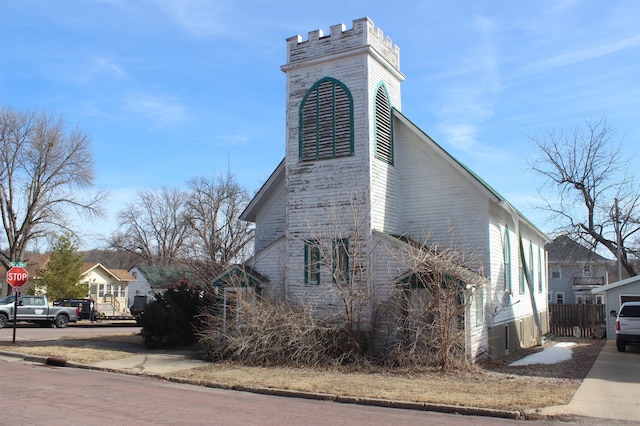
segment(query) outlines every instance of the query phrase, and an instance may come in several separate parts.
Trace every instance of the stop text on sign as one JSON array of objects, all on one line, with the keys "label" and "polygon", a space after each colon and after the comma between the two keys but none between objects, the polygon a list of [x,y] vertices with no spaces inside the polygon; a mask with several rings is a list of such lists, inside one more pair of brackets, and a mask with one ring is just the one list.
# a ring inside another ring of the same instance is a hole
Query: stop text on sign
[{"label": "stop text on sign", "polygon": [[28,273],[24,272],[8,272],[7,275],[7,281],[16,282],[27,281],[28,279]]}]

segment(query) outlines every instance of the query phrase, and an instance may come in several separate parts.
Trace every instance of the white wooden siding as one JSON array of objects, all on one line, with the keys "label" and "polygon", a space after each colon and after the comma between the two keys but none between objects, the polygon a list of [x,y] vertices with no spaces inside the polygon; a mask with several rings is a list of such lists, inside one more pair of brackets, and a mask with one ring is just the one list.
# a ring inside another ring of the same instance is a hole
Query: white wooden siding
[{"label": "white wooden siding", "polygon": [[[525,282],[525,291],[521,294],[519,289],[520,269],[519,241],[516,226],[513,222],[513,217],[501,206],[495,204],[492,210],[490,227],[491,243],[491,279],[492,287],[491,291],[490,308],[494,313],[490,326],[496,326],[533,315],[533,311],[528,287]],[[524,221],[520,219],[520,229],[524,245],[525,257],[528,263],[530,246],[528,241],[532,242],[534,257],[534,298],[538,312],[548,311],[547,298],[548,285],[546,276],[547,264],[544,246],[545,240]],[[503,239],[506,225],[509,227],[511,255],[511,277],[512,281],[511,294],[505,292],[504,274]],[[538,259],[537,255],[539,247],[542,252],[543,281],[542,292],[538,292]]]},{"label": "white wooden siding", "polygon": [[471,184],[468,179],[447,162],[443,161],[441,156],[398,120],[396,120],[396,149],[401,177],[401,186],[397,190],[403,192],[403,231],[417,240],[422,242],[427,236],[433,241],[442,243],[447,241],[463,245],[478,256],[484,256],[488,249],[488,199]]},{"label": "white wooden siding", "polygon": [[246,263],[268,279],[269,283],[262,283],[263,296],[278,298],[285,296],[285,270],[287,263],[285,248],[285,241],[283,237],[262,250],[246,262]]},{"label": "white wooden siding", "polygon": [[255,240],[254,238],[255,252],[257,253],[284,235],[285,231],[285,217],[286,211],[285,188],[282,183],[276,190],[263,204],[261,209],[256,215]]}]

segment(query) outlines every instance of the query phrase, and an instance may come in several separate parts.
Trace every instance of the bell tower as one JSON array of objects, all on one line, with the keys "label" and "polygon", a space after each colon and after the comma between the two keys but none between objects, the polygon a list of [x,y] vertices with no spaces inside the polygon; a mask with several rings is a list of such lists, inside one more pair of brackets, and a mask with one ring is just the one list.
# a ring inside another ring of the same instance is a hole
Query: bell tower
[{"label": "bell tower", "polygon": [[[396,159],[393,137],[393,109],[401,110],[400,83],[405,79],[399,68],[399,48],[368,18],[354,20],[352,29],[346,29],[344,24],[332,26],[327,36],[320,30],[309,32],[306,42],[299,35],[287,39],[287,63],[281,67],[286,76],[286,213],[287,253],[292,265],[303,265],[304,261],[292,261],[303,253],[302,245],[314,229],[332,227],[339,238],[351,238],[357,226],[359,234],[371,235],[372,228],[392,232],[400,229],[399,216],[390,214],[399,206],[399,191],[390,191],[385,188],[397,187],[399,177],[395,170]],[[292,266],[287,282],[292,283],[305,275]]]}]

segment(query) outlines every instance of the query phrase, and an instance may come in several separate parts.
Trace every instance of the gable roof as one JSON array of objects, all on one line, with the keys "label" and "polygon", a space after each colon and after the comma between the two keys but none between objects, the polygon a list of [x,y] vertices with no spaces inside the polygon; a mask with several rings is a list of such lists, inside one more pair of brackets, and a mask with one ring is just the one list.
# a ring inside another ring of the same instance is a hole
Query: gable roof
[{"label": "gable roof", "polygon": [[596,288],[592,289],[592,294],[603,293],[609,290],[619,287],[640,282],[640,276],[633,276],[628,278]]},{"label": "gable roof", "polygon": [[[432,264],[445,265],[450,274],[467,283],[471,283],[475,284],[481,281],[485,281],[487,278],[477,272],[470,269],[463,265],[453,263],[442,259],[438,259],[429,252],[430,248],[422,245],[406,236],[397,236],[382,231],[374,230],[373,234],[402,249],[412,252],[421,252],[424,260]],[[403,284],[407,284],[411,278],[421,274],[414,270],[404,267],[405,271],[393,279],[396,285]]]},{"label": "gable roof", "polygon": [[101,269],[106,272],[106,273],[117,281],[121,281],[119,277],[110,270],[100,263],[98,262],[84,262],[83,265],[81,273],[83,275],[89,274],[88,273],[97,269]]},{"label": "gable roof", "polygon": [[199,284],[199,279],[198,281],[188,269],[172,266],[137,266],[131,269],[136,269],[145,277],[151,288],[161,289],[165,289],[181,280],[186,280],[193,284]]},{"label": "gable roof", "polygon": [[118,277],[119,281],[123,281],[132,282],[136,280],[129,272],[129,271],[122,269],[111,269],[110,271],[116,276]]},{"label": "gable roof", "polygon": [[550,243],[545,246],[548,253],[548,262],[586,262],[609,263],[613,261],[607,259],[582,245],[565,235],[563,235],[556,238]]},{"label": "gable roof", "polygon": [[249,286],[250,287],[259,288],[261,283],[268,283],[269,279],[255,270],[255,269],[247,265],[241,265],[235,264],[229,268],[213,280],[213,285],[216,287],[224,287],[224,283],[230,283],[236,287],[238,282],[241,287]]},{"label": "gable roof", "polygon": [[242,220],[255,222],[257,212],[262,202],[278,188],[280,184],[284,184],[285,172],[285,160],[283,159],[272,173],[253,198],[239,217]]}]

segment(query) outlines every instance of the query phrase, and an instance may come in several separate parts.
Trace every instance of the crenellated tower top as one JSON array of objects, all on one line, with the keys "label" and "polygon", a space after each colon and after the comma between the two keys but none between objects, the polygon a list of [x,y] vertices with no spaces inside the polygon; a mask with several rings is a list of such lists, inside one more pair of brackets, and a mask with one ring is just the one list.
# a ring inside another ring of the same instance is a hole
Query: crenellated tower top
[{"label": "crenellated tower top", "polygon": [[282,67],[284,72],[310,63],[315,64],[320,61],[345,55],[356,54],[365,49],[383,63],[403,80],[400,70],[400,50],[398,46],[394,45],[391,39],[385,36],[382,30],[375,27],[373,21],[366,17],[353,21],[353,29],[347,30],[344,24],[331,26],[329,35],[325,36],[322,30],[309,31],[307,41],[303,41],[300,35],[287,38],[287,64]]}]

